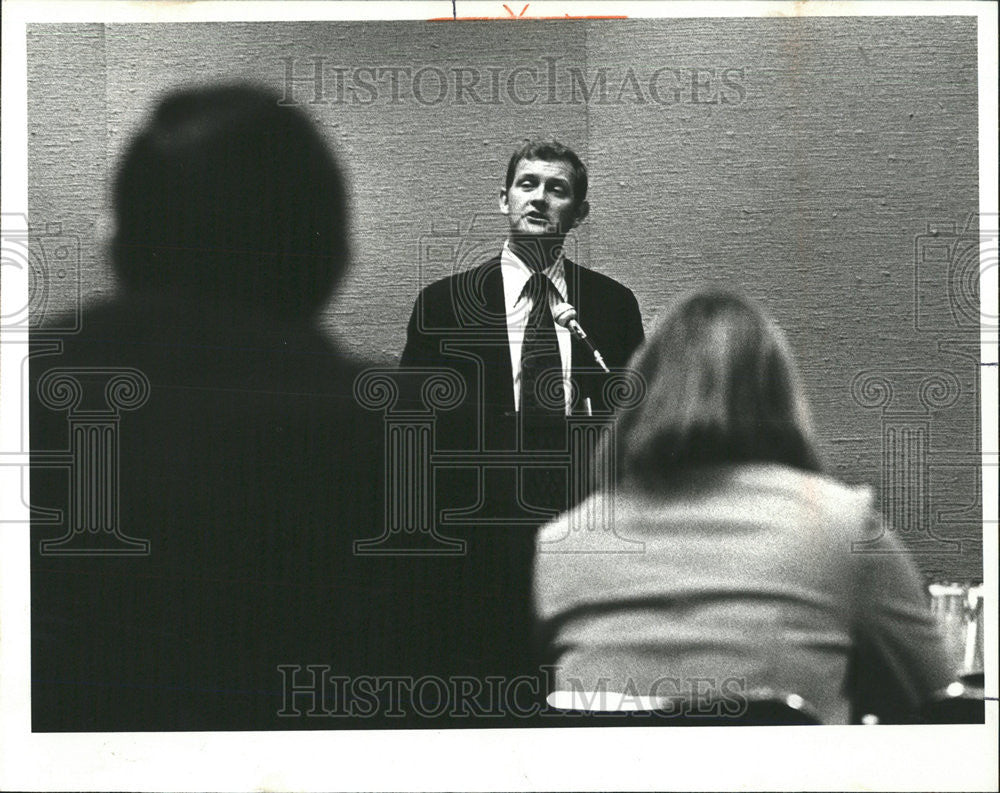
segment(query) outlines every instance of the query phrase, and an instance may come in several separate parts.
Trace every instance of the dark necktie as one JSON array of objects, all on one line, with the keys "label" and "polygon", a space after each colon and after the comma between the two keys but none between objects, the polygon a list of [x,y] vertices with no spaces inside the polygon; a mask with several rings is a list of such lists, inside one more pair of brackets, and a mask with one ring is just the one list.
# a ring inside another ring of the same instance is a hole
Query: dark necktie
[{"label": "dark necktie", "polygon": [[[565,397],[562,364],[555,327],[549,303],[549,293],[559,294],[545,274],[535,272],[529,279],[522,294],[532,300],[521,351],[520,423],[522,447],[525,451],[558,451],[566,447]],[[567,507],[567,475],[555,460],[552,467],[526,467],[521,473],[523,507],[561,511]]]},{"label": "dark necktie", "polygon": [[555,327],[549,303],[549,293],[559,294],[552,282],[543,273],[534,272],[521,293],[522,298],[527,297],[532,301],[521,349],[521,374],[520,407],[525,423],[540,419],[542,423],[565,414],[565,399],[562,378],[562,364]]}]

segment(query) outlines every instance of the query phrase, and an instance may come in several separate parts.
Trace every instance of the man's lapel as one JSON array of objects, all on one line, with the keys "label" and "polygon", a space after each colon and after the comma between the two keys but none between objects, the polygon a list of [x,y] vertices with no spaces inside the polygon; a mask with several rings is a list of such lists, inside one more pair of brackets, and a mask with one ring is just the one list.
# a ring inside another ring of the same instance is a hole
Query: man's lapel
[{"label": "man's lapel", "polygon": [[564,258],[564,272],[567,288],[567,301],[579,311],[579,298],[580,292],[579,283],[581,268],[573,262],[567,258]]},{"label": "man's lapel", "polygon": [[484,390],[484,400],[497,409],[508,412],[514,412],[513,381],[503,282],[499,257],[495,257],[473,272],[472,289],[480,292],[485,309],[479,319],[481,328],[487,332],[483,334],[483,343],[476,348],[483,362]]},{"label": "man's lapel", "polygon": [[[609,318],[602,316],[594,301],[602,299],[603,295],[594,293],[594,281],[586,269],[566,259],[567,294],[570,302],[577,311],[577,319],[599,349],[603,343],[608,343],[608,338],[601,338],[606,335],[609,327]],[[597,365],[589,348],[574,336],[572,340],[572,378],[578,393],[574,409],[575,414],[584,412],[585,399],[590,397],[592,410],[597,414],[607,413],[604,397],[604,390],[608,377]]]},{"label": "man's lapel", "polygon": [[[575,336],[571,336],[571,379],[579,392],[575,401],[574,412],[582,412],[584,408],[584,399],[592,395],[592,375],[583,370],[592,363],[590,352]],[[581,268],[569,259],[564,259],[564,269],[567,288],[567,300],[577,311],[577,318],[581,325],[586,328],[586,321],[581,304]]]}]

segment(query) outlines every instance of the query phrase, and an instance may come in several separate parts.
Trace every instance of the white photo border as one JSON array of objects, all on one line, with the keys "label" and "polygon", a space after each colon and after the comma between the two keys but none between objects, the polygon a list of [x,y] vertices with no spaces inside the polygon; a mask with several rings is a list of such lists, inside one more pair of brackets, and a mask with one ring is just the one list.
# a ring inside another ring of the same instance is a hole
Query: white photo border
[{"label": "white photo border", "polygon": [[[32,734],[30,728],[29,526],[18,467],[0,465],[0,501],[20,507],[24,523],[4,524],[0,542],[0,789],[201,790],[450,790],[882,789],[987,790],[997,786],[997,388],[997,335],[984,332],[982,340],[982,419],[986,656],[987,722],[984,726],[762,728],[509,730]],[[36,22],[136,22],[396,19],[423,20],[452,15],[452,0],[433,2],[37,2],[3,0],[2,212],[27,214],[26,24]],[[631,17],[822,16],[973,16],[978,17],[980,214],[997,213],[997,7],[977,2],[705,2],[530,2],[532,14],[540,16],[619,14]],[[22,368],[27,340],[5,335],[0,356],[0,453],[22,449]],[[13,281],[5,272],[0,309],[27,305],[27,280]],[[502,16],[503,3],[458,1],[458,16]],[[980,284],[984,316],[997,316],[996,268]],[[507,4],[517,12],[524,1]]]}]

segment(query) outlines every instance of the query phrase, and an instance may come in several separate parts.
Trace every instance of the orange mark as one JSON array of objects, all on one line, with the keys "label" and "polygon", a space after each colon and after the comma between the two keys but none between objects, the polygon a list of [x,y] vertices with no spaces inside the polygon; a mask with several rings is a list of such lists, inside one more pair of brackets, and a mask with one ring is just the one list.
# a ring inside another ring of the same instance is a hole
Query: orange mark
[{"label": "orange mark", "polygon": [[[531,3],[527,3],[523,8],[516,18],[521,18],[523,16],[530,4]],[[511,18],[515,17],[514,13],[508,5],[504,4],[502,5],[507,11]]]},{"label": "orange mark", "polygon": [[627,15],[571,15],[567,13],[562,16],[533,16],[525,17],[524,15],[531,3],[526,3],[519,14],[515,15],[513,10],[504,2],[503,7],[507,12],[508,16],[488,17],[456,17],[441,17],[429,19],[430,22],[485,21],[504,21],[525,19],[540,20],[618,20],[627,19]]},{"label": "orange mark", "polygon": [[536,20],[582,20],[586,21],[597,20],[623,20],[628,19],[628,15],[571,15],[567,13],[563,16],[514,16],[512,12],[507,16],[483,17],[445,17],[431,18],[426,21],[431,22],[505,21]]}]

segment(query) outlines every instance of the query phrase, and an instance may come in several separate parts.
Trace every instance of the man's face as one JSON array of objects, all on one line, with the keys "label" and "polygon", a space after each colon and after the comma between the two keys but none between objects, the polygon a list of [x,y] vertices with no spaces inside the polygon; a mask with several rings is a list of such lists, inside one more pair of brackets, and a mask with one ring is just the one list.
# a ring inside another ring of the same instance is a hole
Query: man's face
[{"label": "man's face", "polygon": [[567,162],[524,159],[518,163],[510,188],[500,191],[500,211],[508,217],[511,234],[516,235],[547,236],[563,236],[585,218],[589,209],[587,202],[578,202],[573,190],[572,167]]}]

